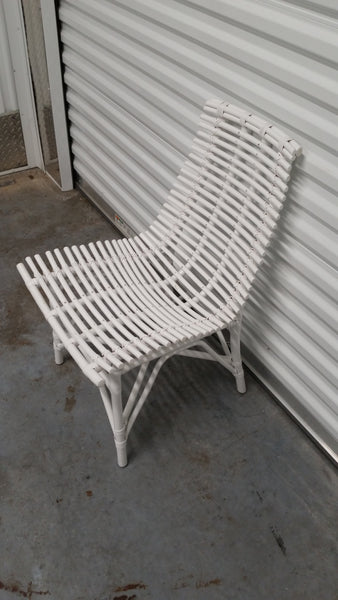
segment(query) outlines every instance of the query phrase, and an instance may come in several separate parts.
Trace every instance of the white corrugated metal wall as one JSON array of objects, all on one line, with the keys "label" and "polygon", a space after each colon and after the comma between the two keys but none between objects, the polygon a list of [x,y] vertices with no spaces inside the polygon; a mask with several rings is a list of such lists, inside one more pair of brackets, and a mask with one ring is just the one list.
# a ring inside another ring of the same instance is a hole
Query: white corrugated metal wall
[{"label": "white corrugated metal wall", "polygon": [[334,334],[336,323],[335,235],[337,230],[336,191],[338,186],[337,152],[338,148],[337,107],[338,12],[336,0],[288,0],[213,0],[207,4],[201,0],[135,0],[131,3],[103,0],[61,0],[59,11],[75,169],[80,177],[82,186],[95,198],[102,198],[123,221],[137,232],[149,223],[164,200],[192,140],[200,110],[207,97],[218,96],[256,112],[288,131],[304,147],[304,154],[297,164],[279,231],[269,252],[246,310],[243,337],[246,361],[264,382],[331,455],[337,456],[337,339]]}]

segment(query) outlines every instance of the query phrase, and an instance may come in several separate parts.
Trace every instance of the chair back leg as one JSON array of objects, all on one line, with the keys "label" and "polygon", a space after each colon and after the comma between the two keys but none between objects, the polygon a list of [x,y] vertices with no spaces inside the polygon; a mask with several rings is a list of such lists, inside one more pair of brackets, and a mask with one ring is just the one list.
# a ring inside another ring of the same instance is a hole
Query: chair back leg
[{"label": "chair back leg", "polygon": [[59,365],[63,364],[64,360],[64,347],[55,332],[53,330],[53,345],[55,362],[58,366]]},{"label": "chair back leg", "polygon": [[244,374],[241,355],[240,346],[240,337],[241,329],[242,317],[241,315],[229,325],[230,339],[231,355],[231,359],[232,365],[234,369],[234,374],[236,382],[236,386],[239,393],[246,393],[246,387]]}]

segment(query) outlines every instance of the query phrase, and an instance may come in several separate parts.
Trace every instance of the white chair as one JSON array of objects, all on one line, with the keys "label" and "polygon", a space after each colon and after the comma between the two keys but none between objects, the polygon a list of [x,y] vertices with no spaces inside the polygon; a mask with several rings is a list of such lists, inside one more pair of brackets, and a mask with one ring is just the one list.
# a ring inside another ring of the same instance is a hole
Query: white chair
[{"label": "white chair", "polygon": [[[285,196],[293,160],[302,152],[300,146],[276,127],[237,107],[212,98],[205,105],[191,153],[181,169],[176,182],[157,218],[147,230],[132,238],[69,247],[28,258],[17,267],[34,299],[52,328],[56,363],[61,365],[66,351],[70,354],[87,377],[99,388],[114,435],[119,467],[127,464],[127,438],[163,363],[174,354],[218,361],[235,376],[238,392],[246,392],[240,350],[240,334],[242,310],[263,255],[276,224]],[[140,368],[128,399],[123,406],[121,395],[121,376],[135,367]],[[218,340],[219,350],[203,338],[213,335]],[[230,344],[226,342],[223,333],[224,328],[230,331]]]}]

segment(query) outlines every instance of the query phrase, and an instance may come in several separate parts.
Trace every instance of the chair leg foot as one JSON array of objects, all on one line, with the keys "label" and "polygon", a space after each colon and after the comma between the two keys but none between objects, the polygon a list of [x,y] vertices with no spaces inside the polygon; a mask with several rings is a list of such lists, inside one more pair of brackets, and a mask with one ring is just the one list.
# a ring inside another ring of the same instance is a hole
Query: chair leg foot
[{"label": "chair leg foot", "polygon": [[59,365],[63,364],[64,360],[64,348],[59,339],[53,331],[53,342],[54,356],[55,362],[58,366]]},{"label": "chair leg foot", "polygon": [[242,368],[241,371],[237,374],[235,375],[237,391],[242,394],[246,392],[246,385],[245,381],[244,372]]},{"label": "chair leg foot", "polygon": [[[114,428],[113,432],[117,455],[117,463],[119,467],[126,467],[128,463],[127,454],[127,440],[126,429],[124,425],[122,428],[118,429]],[[121,422],[122,420],[122,414],[121,416]]]},{"label": "chair leg foot", "polygon": [[115,442],[117,454],[117,462],[118,466],[122,468],[127,466],[128,462],[127,455],[127,445],[126,441],[122,442]]},{"label": "chair leg foot", "polygon": [[239,393],[246,393],[246,387],[244,373],[242,363],[240,348],[241,317],[241,316],[236,320],[230,324],[229,328],[230,334],[230,338],[231,358],[234,371],[233,371],[236,381],[236,386]]},{"label": "chair leg foot", "polygon": [[106,385],[100,388],[100,391],[111,427],[113,431],[117,455],[117,463],[119,467],[123,467],[127,466],[127,432],[123,414],[121,392],[121,375],[112,375],[107,378]]},{"label": "chair leg foot", "polygon": [[56,365],[60,365],[63,364],[64,360],[64,356],[62,351],[54,348],[54,356]]}]

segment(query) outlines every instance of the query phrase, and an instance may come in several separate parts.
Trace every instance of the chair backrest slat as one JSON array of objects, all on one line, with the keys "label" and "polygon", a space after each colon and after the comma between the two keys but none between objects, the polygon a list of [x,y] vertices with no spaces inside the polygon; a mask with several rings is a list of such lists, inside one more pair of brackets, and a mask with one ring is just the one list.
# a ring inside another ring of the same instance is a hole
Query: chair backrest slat
[{"label": "chair backrest slat", "polygon": [[199,129],[192,145],[192,149],[158,218],[150,227],[155,241],[160,239],[175,255],[179,264],[187,263],[174,279],[178,283],[189,275],[193,291],[198,285],[198,274],[200,278],[200,286],[204,287],[209,276],[208,293],[220,296],[224,292],[224,301],[242,306],[275,227],[286,193],[293,161],[301,152],[300,146],[276,127],[239,108],[216,99],[207,101],[200,119]]}]

